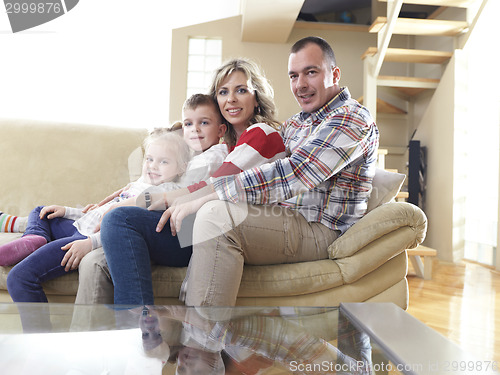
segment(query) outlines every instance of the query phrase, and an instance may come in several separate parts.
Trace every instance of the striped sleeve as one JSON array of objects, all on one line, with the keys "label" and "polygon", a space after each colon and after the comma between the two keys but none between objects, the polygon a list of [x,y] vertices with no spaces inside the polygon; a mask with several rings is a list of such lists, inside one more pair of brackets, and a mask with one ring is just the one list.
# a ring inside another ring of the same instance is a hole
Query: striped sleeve
[{"label": "striped sleeve", "polygon": [[269,162],[278,158],[284,157],[285,147],[280,134],[271,127],[264,124],[255,124],[247,129],[241,136],[232,152],[226,158],[222,166],[214,173],[212,177],[218,177],[237,174],[243,171]]},{"label": "striped sleeve", "polygon": [[[285,157],[285,147],[281,135],[274,129],[268,125],[264,124],[256,124],[249,127],[240,137],[235,147],[225,159],[222,165],[212,176],[212,178],[234,175],[244,171]],[[187,187],[190,192],[195,191],[207,185],[204,182]]]}]

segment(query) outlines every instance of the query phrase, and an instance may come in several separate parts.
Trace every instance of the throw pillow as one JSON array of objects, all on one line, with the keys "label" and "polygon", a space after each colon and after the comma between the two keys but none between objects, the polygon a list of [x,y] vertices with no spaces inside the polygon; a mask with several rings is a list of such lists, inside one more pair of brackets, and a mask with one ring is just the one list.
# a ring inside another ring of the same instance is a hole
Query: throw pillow
[{"label": "throw pillow", "polygon": [[368,212],[381,205],[392,201],[396,196],[400,190],[406,176],[403,174],[387,171],[383,169],[377,168],[372,184],[372,191],[368,203],[367,212]]}]

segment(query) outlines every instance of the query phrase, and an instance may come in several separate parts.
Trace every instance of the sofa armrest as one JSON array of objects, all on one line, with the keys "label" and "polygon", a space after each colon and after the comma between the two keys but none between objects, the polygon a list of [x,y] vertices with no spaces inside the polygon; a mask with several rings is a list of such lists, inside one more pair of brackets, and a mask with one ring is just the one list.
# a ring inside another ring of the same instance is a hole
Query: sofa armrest
[{"label": "sofa armrest", "polygon": [[383,236],[400,228],[405,227],[409,228],[412,235],[405,239],[404,250],[418,246],[425,238],[427,227],[427,219],[423,211],[418,207],[412,204],[403,202],[394,202],[381,205],[368,213],[329,246],[328,251],[330,259],[339,259],[351,256],[367,245]]},{"label": "sofa armrest", "polygon": [[421,209],[409,203],[396,202],[382,205],[367,214],[348,230],[329,247],[329,256],[339,267],[344,283],[351,284],[389,262],[393,264],[396,258],[405,262],[395,262],[400,265],[390,272],[400,272],[403,278],[406,273],[406,255],[402,254],[406,249],[415,247],[424,240],[427,227],[427,218]]}]

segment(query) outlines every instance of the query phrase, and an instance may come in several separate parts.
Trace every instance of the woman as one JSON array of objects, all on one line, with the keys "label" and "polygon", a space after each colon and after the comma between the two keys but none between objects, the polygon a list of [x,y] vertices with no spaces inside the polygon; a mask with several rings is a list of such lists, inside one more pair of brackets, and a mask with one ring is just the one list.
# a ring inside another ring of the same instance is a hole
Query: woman
[{"label": "woman", "polygon": [[[285,150],[281,137],[277,131],[280,125],[275,119],[275,108],[272,88],[255,63],[244,59],[236,59],[223,64],[216,72],[209,92],[216,100],[228,129],[224,138],[230,152],[222,166],[215,172],[214,176],[230,175],[284,157]],[[153,290],[151,276],[151,261],[157,264],[178,267],[187,266],[192,252],[192,245],[182,247],[176,234],[180,227],[173,231],[157,229],[168,222],[168,214],[155,211],[148,211],[138,207],[124,207],[112,211],[104,217],[101,228],[101,236],[104,250],[114,285],[114,304],[139,305],[154,304]],[[165,195],[167,206],[172,206],[175,198],[186,201],[192,200],[192,196],[203,197],[211,190],[204,181],[194,185]],[[179,256],[179,252],[183,253],[183,257]]]}]

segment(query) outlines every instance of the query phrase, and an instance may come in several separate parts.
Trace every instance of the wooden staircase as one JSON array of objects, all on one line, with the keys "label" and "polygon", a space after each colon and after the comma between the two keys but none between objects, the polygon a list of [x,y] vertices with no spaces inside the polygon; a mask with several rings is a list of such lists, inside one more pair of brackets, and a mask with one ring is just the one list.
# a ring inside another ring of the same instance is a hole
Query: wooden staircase
[{"label": "wooden staircase", "polygon": [[[413,96],[417,95],[426,90],[435,90],[439,84],[439,78],[379,75],[380,71],[384,62],[391,62],[415,64],[446,64],[452,56],[452,52],[445,51],[425,50],[406,48],[389,48],[389,44],[393,35],[424,36],[443,36],[456,37],[462,35],[468,31],[470,24],[465,21],[445,20],[430,18],[426,19],[408,18],[399,17],[403,3],[410,4],[427,5],[443,7],[451,7],[468,8],[481,1],[485,2],[488,0],[378,0],[387,3],[387,17],[377,17],[369,28],[369,32],[377,34],[377,47],[369,47],[361,57],[364,61],[364,93],[363,97],[364,103],[376,117],[377,112],[388,113],[395,113],[390,104],[378,98],[377,88],[382,87],[390,88],[399,92],[409,100]],[[401,108],[401,113],[408,111]]]},{"label": "wooden staircase", "polygon": [[[454,54],[450,51],[389,47],[393,35],[408,35],[408,44],[413,45],[415,40],[410,38],[427,37],[450,37],[449,49],[461,48],[458,38],[468,33],[471,25],[465,21],[435,19],[448,7],[466,8],[475,7],[475,21],[488,0],[378,0],[387,5],[386,17],[376,17],[369,29],[369,33],[377,33],[377,46],[370,47],[360,56],[364,62],[363,96],[357,99],[368,108],[377,122],[377,114],[384,114],[401,117],[400,121],[408,125],[411,121],[411,105],[419,94],[425,91],[434,90],[439,86],[440,78],[421,77],[408,75],[404,76],[379,74],[384,63],[401,63],[411,67],[405,70],[412,72],[416,71],[415,64],[435,64],[444,66]],[[403,4],[426,5],[439,7],[429,18],[425,19],[399,17]],[[391,147],[397,149],[400,154],[405,145]],[[408,129],[408,139],[413,130]],[[379,96],[383,90],[384,97]],[[382,149],[387,145],[381,144]]]},{"label": "wooden staircase", "polygon": [[[378,113],[401,116],[403,121],[408,125],[408,116],[413,116],[411,104],[415,97],[426,90],[435,90],[440,82],[440,78],[434,78],[411,76],[380,75],[382,65],[387,62],[396,63],[413,64],[433,64],[444,65],[453,57],[453,52],[422,49],[402,48],[390,48],[389,44],[393,35],[407,35],[409,40],[414,42],[416,38],[424,36],[451,37],[451,49],[462,48],[465,42],[460,43],[459,38],[468,33],[488,0],[378,0],[387,3],[387,17],[376,17],[368,31],[377,34],[377,46],[368,48],[361,57],[364,62],[364,88],[363,97],[359,98],[376,119]],[[444,7],[455,7],[464,8],[475,7],[475,15],[472,22],[436,19],[432,16],[426,19],[408,18],[399,17],[403,3],[410,4],[436,6],[440,7],[434,15],[440,14]],[[421,246],[407,252],[418,276],[427,279],[432,278],[432,260],[437,254],[437,250]],[[378,96],[380,90],[387,94],[396,96],[401,106],[401,101],[408,103],[403,108],[392,104],[388,100],[384,100]],[[383,154],[382,163],[388,156],[383,144],[380,150]],[[407,68],[406,72],[415,72],[417,69]]]}]

